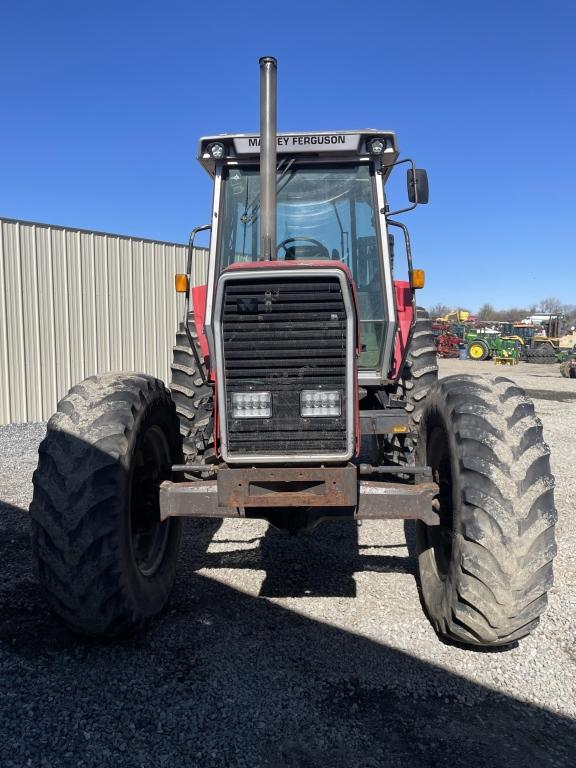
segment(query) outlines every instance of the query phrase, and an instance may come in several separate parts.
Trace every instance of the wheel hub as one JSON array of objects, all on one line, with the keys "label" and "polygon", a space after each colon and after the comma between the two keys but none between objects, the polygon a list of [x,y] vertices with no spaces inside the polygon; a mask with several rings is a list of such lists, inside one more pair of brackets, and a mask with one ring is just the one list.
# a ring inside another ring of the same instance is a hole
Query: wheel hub
[{"label": "wheel hub", "polygon": [[141,573],[146,576],[152,576],[161,565],[169,536],[170,521],[160,522],[159,487],[161,480],[169,476],[171,463],[169,447],[163,432],[159,427],[152,426],[140,438],[135,457],[135,468],[132,475],[131,489],[130,528],[132,551],[136,565]]}]

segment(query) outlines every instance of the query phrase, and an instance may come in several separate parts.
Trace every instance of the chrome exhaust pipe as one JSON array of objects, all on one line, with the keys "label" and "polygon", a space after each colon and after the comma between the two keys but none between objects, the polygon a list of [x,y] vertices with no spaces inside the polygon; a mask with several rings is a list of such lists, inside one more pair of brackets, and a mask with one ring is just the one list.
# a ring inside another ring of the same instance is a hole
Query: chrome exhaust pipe
[{"label": "chrome exhaust pipe", "polygon": [[277,146],[277,60],[273,57],[263,57],[259,59],[260,69],[260,181],[261,207],[260,211],[261,225],[261,239],[260,258],[264,260],[276,260],[276,186]]}]

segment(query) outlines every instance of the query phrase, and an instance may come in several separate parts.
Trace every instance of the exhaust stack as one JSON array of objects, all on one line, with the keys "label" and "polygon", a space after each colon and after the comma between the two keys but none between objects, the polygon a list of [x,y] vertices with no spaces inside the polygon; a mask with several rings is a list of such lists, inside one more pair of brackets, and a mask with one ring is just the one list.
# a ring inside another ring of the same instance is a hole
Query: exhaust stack
[{"label": "exhaust stack", "polygon": [[277,154],[277,88],[276,84],[277,66],[277,60],[273,57],[263,57],[259,59],[260,69],[260,151],[261,239],[260,258],[264,260],[276,260],[276,176]]}]

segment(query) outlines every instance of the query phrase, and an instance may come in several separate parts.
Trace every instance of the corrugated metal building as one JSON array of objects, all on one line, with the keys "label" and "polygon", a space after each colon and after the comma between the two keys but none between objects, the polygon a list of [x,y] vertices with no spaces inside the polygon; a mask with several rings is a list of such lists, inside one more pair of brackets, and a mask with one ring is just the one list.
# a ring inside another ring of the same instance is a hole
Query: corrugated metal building
[{"label": "corrugated metal building", "polygon": [[[183,298],[174,292],[174,273],[185,271],[186,246],[131,237],[0,218],[0,423],[46,420],[53,413],[57,402],[73,384],[94,373],[116,370],[134,370],[147,372],[167,381],[175,332],[181,316]],[[207,250],[196,248],[194,284],[202,283],[207,267]]]}]

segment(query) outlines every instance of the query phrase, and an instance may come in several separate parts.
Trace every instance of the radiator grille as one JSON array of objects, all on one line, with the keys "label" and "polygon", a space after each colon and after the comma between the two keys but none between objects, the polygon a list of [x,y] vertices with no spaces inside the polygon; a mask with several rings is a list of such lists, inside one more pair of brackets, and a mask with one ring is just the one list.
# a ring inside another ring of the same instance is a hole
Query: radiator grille
[{"label": "radiator grille", "polygon": [[[305,453],[320,454],[344,454],[347,446],[346,401],[346,362],[347,334],[346,313],[340,280],[336,277],[316,277],[312,274],[308,277],[259,278],[255,276],[227,281],[225,285],[222,312],[223,349],[227,404],[228,454],[286,456]],[[332,389],[342,392],[342,415],[338,418],[301,418],[300,413],[300,392],[304,389]],[[251,390],[272,392],[272,417],[268,419],[231,419],[230,399],[232,392],[245,392]]]}]

